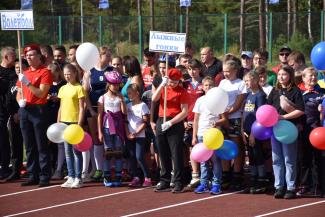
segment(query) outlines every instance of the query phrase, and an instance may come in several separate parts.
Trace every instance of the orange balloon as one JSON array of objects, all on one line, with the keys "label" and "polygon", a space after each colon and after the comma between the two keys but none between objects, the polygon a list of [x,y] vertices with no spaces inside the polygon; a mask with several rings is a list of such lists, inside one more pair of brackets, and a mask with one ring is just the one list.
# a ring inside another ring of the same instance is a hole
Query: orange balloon
[{"label": "orange balloon", "polygon": [[319,127],[312,130],[309,136],[309,139],[312,145],[316,148],[321,150],[325,150],[325,127]]}]

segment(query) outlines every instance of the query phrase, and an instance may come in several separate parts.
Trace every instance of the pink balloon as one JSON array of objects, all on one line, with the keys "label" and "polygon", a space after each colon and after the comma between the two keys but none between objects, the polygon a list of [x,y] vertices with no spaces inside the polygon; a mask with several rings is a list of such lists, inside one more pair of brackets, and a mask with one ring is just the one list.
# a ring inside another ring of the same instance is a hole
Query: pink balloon
[{"label": "pink balloon", "polygon": [[72,146],[77,150],[83,152],[88,151],[92,146],[92,142],[93,144],[91,136],[90,136],[86,131],[83,139],[79,144]]},{"label": "pink balloon", "polygon": [[193,147],[190,155],[191,159],[192,159],[197,162],[204,162],[210,159],[214,152],[214,150],[210,150],[206,148],[206,146],[202,143],[198,143]]},{"label": "pink balloon", "polygon": [[278,121],[278,113],[276,109],[273,106],[269,105],[263,105],[258,108],[256,112],[256,119],[259,123],[265,127],[271,127],[275,125]]}]

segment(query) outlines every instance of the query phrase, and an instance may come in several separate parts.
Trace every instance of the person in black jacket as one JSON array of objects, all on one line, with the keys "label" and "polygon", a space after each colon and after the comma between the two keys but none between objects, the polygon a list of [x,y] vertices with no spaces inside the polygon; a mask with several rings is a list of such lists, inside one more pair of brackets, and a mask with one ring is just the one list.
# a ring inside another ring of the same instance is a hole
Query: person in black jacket
[{"label": "person in black jacket", "polygon": [[10,175],[9,165],[10,161],[10,148],[9,137],[8,133],[7,124],[9,116],[8,103],[8,96],[9,87],[12,76],[15,72],[14,65],[16,57],[15,49],[11,47],[5,47],[1,49],[1,54],[0,77],[0,139],[0,164],[1,168],[0,173],[0,179],[4,179]]}]

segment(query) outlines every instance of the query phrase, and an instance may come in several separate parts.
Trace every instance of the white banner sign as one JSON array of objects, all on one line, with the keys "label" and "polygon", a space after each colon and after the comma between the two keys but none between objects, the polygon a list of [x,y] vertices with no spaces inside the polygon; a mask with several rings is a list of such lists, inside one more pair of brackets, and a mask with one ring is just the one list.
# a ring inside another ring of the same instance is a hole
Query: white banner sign
[{"label": "white banner sign", "polygon": [[151,51],[158,52],[156,51],[163,52],[186,53],[185,52],[186,34],[184,33],[176,33],[166,32],[150,31],[149,50]]},{"label": "white banner sign", "polygon": [[34,30],[33,10],[12,10],[8,11],[2,10],[4,11],[0,11],[1,15],[1,29],[4,30]]}]

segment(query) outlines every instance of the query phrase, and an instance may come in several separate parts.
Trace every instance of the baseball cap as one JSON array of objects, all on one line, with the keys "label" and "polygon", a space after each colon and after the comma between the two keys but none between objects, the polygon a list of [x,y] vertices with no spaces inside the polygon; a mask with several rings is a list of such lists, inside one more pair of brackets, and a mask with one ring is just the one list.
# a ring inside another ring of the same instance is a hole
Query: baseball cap
[{"label": "baseball cap", "polygon": [[40,47],[38,44],[28,44],[30,45],[26,45],[24,49],[24,55],[26,55],[26,53],[32,50],[36,50],[37,52],[37,53],[41,54]]},{"label": "baseball cap", "polygon": [[246,56],[250,58],[253,58],[253,53],[250,51],[242,51],[241,53],[241,57]]},{"label": "baseball cap", "polygon": [[291,48],[285,45],[280,48],[280,52],[283,52],[285,50],[289,52],[290,54],[292,52]]},{"label": "baseball cap", "polygon": [[172,80],[180,80],[182,77],[182,75],[181,71],[175,68],[172,68],[168,70],[168,77]]}]

